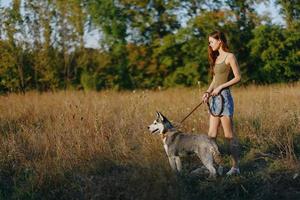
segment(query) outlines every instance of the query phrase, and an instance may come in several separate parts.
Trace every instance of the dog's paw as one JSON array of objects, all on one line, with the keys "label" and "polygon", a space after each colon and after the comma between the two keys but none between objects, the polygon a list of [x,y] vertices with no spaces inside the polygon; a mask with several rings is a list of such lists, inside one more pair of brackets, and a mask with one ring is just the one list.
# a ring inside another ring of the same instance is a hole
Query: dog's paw
[{"label": "dog's paw", "polygon": [[189,173],[192,175],[200,175],[209,174],[209,173],[208,169],[204,166],[197,168]]}]

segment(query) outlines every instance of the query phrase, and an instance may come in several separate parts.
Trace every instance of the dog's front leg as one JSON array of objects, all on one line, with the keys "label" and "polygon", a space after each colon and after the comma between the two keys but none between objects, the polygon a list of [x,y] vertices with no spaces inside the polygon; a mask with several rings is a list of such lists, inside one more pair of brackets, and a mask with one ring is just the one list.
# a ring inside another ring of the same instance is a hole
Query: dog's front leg
[{"label": "dog's front leg", "polygon": [[175,156],[174,156],[169,157],[168,155],[169,162],[171,167],[174,172],[177,172],[176,161],[175,160]]},{"label": "dog's front leg", "polygon": [[175,159],[176,165],[178,172],[181,172],[182,168],[182,166],[181,161],[179,156],[176,156]]}]

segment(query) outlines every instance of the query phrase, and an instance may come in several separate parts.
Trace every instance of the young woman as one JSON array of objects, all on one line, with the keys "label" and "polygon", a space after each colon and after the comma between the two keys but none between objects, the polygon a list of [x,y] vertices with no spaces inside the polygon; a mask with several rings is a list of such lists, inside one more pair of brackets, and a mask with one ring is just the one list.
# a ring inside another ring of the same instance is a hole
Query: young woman
[{"label": "young woman", "polygon": [[[203,101],[206,102],[211,98],[210,110],[214,109],[223,111],[216,115],[211,112],[210,116],[209,125],[209,130],[208,134],[212,139],[216,138],[219,125],[222,124],[223,129],[225,137],[229,144],[231,157],[232,157],[232,165],[231,169],[227,173],[227,175],[239,174],[240,172],[238,165],[239,157],[239,151],[238,142],[236,137],[233,131],[233,116],[234,108],[233,99],[229,87],[237,83],[241,80],[241,76],[239,70],[237,61],[233,53],[230,53],[224,33],[217,31],[213,31],[209,36],[208,56],[210,64],[210,69],[213,76],[212,82],[207,90],[204,94],[202,98]],[[224,97],[222,103],[213,102],[219,94]],[[232,69],[234,77],[229,81],[229,74]],[[223,105],[223,109],[219,109],[222,107],[219,107]],[[212,104],[214,108],[211,107]]]}]

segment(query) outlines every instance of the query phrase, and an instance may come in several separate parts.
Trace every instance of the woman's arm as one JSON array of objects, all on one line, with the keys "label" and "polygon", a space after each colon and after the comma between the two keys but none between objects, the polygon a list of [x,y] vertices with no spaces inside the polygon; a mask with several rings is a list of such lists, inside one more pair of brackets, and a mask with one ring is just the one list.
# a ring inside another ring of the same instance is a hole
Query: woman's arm
[{"label": "woman's arm", "polygon": [[207,88],[207,92],[211,93],[213,90],[213,86],[215,82],[215,76],[213,76],[213,79],[208,89]]},{"label": "woman's arm", "polygon": [[208,97],[209,97],[211,92],[213,91],[213,87],[215,80],[215,76],[213,76],[213,79],[209,87],[205,93],[204,93],[202,97],[202,101],[206,103],[208,99]]}]

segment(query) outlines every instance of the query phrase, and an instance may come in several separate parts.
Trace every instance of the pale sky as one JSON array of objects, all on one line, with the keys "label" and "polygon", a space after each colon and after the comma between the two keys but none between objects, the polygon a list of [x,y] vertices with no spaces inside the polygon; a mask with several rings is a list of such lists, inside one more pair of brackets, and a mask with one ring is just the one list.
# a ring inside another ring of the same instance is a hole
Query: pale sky
[{"label": "pale sky", "polygon": [[[279,11],[279,7],[275,5],[274,0],[270,0],[270,3],[261,3],[256,6],[256,10],[260,16],[261,15],[265,14],[269,15],[272,20],[272,23],[277,24],[283,25],[285,23],[281,15],[280,17]],[[86,31],[84,38],[86,46],[87,47],[95,48],[99,47],[98,43],[100,36],[100,34],[98,30],[93,30],[95,31],[87,32]],[[1,7],[5,7],[9,6],[12,1],[10,0],[0,0],[0,5]]]}]

